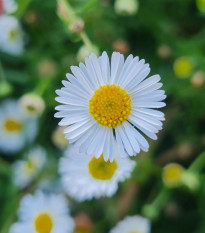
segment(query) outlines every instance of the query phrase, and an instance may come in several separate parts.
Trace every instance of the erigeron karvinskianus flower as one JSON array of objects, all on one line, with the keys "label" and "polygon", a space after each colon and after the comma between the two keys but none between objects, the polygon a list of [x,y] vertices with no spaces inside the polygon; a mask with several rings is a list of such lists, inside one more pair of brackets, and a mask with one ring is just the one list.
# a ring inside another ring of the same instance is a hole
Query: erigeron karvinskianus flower
[{"label": "erigeron karvinskianus flower", "polygon": [[105,162],[102,154],[98,159],[94,156],[88,156],[84,153],[80,153],[78,149],[71,145],[67,149],[63,158],[61,158],[60,163],[59,170],[61,177],[62,184],[66,193],[75,199],[79,201],[88,200],[94,198],[98,198],[104,196],[110,197],[117,191],[119,182],[129,178],[134,168],[136,163],[127,157],[128,158],[122,158],[116,155],[112,163],[109,161]]},{"label": "erigeron karvinskianus flower", "polygon": [[[59,112],[55,114],[55,117],[63,118],[58,125],[62,126],[66,126],[65,133],[69,143],[75,142],[75,145],[80,148],[80,151],[86,153],[91,156],[95,155],[98,159],[103,152],[105,161],[114,159],[115,148],[118,154],[125,158],[127,152],[131,156],[138,154],[141,150],[148,151],[149,145],[143,134],[155,140],[158,139],[156,135],[162,128],[162,122],[165,114],[153,108],[160,108],[165,106],[165,103],[161,101],[166,97],[163,90],[159,90],[162,86],[159,75],[154,75],[146,79],[150,71],[149,64],[145,64],[145,60],[129,55],[125,61],[122,54],[114,52],[110,63],[107,53],[105,52],[98,58],[93,53],[85,59],[85,64],[81,63],[77,66],[71,66],[72,74],[67,74],[68,81],[62,81],[64,87],[55,92],[60,96],[55,99],[63,105],[55,107]],[[114,146],[117,142],[117,147]]]},{"label": "erigeron karvinskianus flower", "polygon": [[18,21],[15,17],[7,15],[3,15],[1,16],[0,17],[0,50],[6,53],[13,55],[19,55],[23,53],[24,47],[23,32],[21,27]]},{"label": "erigeron karvinskianus flower", "polygon": [[0,150],[4,151],[6,153],[13,153],[17,152],[21,149],[22,149],[25,144],[32,141],[35,137],[37,132],[37,121],[34,119],[27,119],[27,118],[22,111],[19,105],[19,101],[9,99],[4,101],[0,104]]},{"label": "erigeron karvinskianus flower", "polygon": [[68,205],[66,200],[63,196],[54,194],[46,194],[38,190],[34,195],[28,194],[22,198],[18,212],[19,221],[13,224],[10,229],[9,233],[73,233],[74,227],[74,222],[70,216],[69,213]]},{"label": "erigeron karvinskianus flower", "polygon": [[41,115],[43,112],[45,108],[45,103],[41,96],[38,95],[33,93],[28,93],[24,95],[20,98],[20,105],[22,109],[22,110],[28,117],[29,118],[35,118]]},{"label": "erigeron karvinskianus flower", "polygon": [[110,233],[150,233],[150,231],[151,225],[149,220],[141,216],[137,215],[133,216],[129,216],[124,219],[118,223],[115,227],[111,229]]},{"label": "erigeron karvinskianus flower", "polygon": [[30,184],[39,174],[42,170],[45,164],[46,160],[46,154],[44,149],[40,147],[37,147],[33,148],[27,153],[25,158],[22,160],[18,160],[14,162],[12,166],[13,168],[13,181],[18,187],[23,188]]}]

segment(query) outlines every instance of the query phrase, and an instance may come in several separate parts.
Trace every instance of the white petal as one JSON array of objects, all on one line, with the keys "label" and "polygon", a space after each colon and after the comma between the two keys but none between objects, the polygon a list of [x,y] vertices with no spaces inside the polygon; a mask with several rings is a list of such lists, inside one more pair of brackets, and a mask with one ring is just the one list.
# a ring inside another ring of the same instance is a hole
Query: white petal
[{"label": "white petal", "polygon": [[116,135],[118,134],[122,141],[124,145],[125,149],[130,156],[132,156],[134,152],[133,153],[133,149],[127,137],[126,136],[126,135],[122,126],[120,125],[115,128]]},{"label": "white petal", "polygon": [[111,72],[110,83],[113,84],[117,83],[117,80],[119,76],[123,66],[124,62],[124,56],[121,54],[117,52],[113,52],[111,59]]}]

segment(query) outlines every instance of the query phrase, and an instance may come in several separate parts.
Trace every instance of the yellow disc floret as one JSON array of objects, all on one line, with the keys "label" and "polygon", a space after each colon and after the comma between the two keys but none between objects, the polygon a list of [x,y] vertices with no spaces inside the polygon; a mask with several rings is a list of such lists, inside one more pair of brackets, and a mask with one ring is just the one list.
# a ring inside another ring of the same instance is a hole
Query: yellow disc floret
[{"label": "yellow disc floret", "polygon": [[34,223],[36,232],[41,233],[50,233],[53,227],[53,223],[51,217],[46,213],[42,213],[36,218]]},{"label": "yellow disc floret", "polygon": [[172,187],[176,187],[176,186],[180,185],[182,178],[182,176],[184,172],[184,168],[180,165],[175,163],[171,163],[171,164],[166,165],[163,170],[163,180],[166,186]]},{"label": "yellow disc floret", "polygon": [[109,161],[105,162],[102,154],[98,159],[94,157],[90,160],[88,164],[89,172],[95,179],[102,180],[110,180],[113,176],[114,175],[117,168],[117,164],[114,160],[112,163]]},{"label": "yellow disc floret", "polygon": [[89,101],[89,109],[90,113],[94,118],[96,120],[102,125],[114,128],[119,125],[125,120],[127,120],[131,110],[131,99],[126,90],[120,88],[119,86],[107,84],[107,85],[99,87]]},{"label": "yellow disc floret", "polygon": [[6,130],[6,131],[13,132],[18,132],[22,130],[23,124],[20,122],[14,119],[12,119],[10,118],[6,120],[4,124],[4,126]]}]

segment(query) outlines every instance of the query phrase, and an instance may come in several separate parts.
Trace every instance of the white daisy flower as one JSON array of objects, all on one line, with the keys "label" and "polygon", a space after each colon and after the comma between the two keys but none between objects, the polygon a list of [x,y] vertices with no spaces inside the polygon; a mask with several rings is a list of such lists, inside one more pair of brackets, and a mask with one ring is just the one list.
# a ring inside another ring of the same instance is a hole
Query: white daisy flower
[{"label": "white daisy flower", "polygon": [[14,153],[18,151],[23,148],[23,147],[27,142],[31,142],[35,137],[37,132],[37,121],[35,120],[30,120],[26,119],[24,114],[23,114],[19,105],[18,101],[9,99],[10,100],[6,100],[0,104],[0,150],[4,151],[6,153]]},{"label": "white daisy flower", "polygon": [[149,220],[141,216],[137,215],[133,216],[129,216],[125,218],[125,219],[121,221],[112,229],[111,229],[110,233],[150,233],[150,231],[151,225]]},{"label": "white daisy flower", "polygon": [[44,149],[40,147],[36,147],[36,148],[31,149],[24,160],[18,160],[13,163],[13,181],[18,187],[23,188],[30,184],[36,177],[40,172],[44,166],[46,161],[46,153]]},{"label": "white daisy flower", "polygon": [[164,114],[157,110],[153,110],[153,108],[160,108],[165,106],[165,103],[161,101],[166,97],[163,90],[159,90],[162,86],[159,75],[154,75],[146,79],[150,71],[149,64],[145,64],[145,60],[140,60],[132,55],[129,55],[125,61],[122,54],[115,52],[112,54],[111,65],[106,52],[105,52],[98,58],[93,53],[85,59],[85,65],[81,62],[78,68],[76,65],[71,67],[73,74],[67,74],[68,81],[62,81],[64,87],[56,91],[59,96],[55,100],[63,104],[55,108],[60,112],[55,114],[55,117],[63,118],[58,125],[67,127],[65,131],[66,137],[70,143],[76,142],[76,147],[90,155],[95,154],[98,159],[103,152],[105,161],[114,159],[114,145],[116,140],[118,153],[124,157],[126,152],[132,157],[141,151],[139,150],[148,151],[149,145],[142,133],[155,140],[158,139],[156,135],[162,128],[162,122],[164,119]]},{"label": "white daisy flower", "polygon": [[23,35],[23,33],[20,25],[18,21],[15,17],[6,15],[2,15],[1,17],[0,15],[0,50],[6,53],[13,55],[18,55],[22,54],[24,46]]},{"label": "white daisy flower", "polygon": [[117,191],[118,187],[118,182],[123,181],[127,178],[129,178],[135,166],[136,162],[128,158],[122,158],[116,155],[113,162],[105,162],[102,155],[97,159],[93,156],[88,156],[84,153],[80,153],[78,149],[72,145],[67,148],[65,155],[60,161],[59,171],[61,175],[62,184],[66,192],[75,199],[79,201],[88,200],[92,198],[98,198],[104,196],[110,197]]},{"label": "white daisy flower", "polygon": [[20,207],[18,212],[19,222],[13,224],[10,230],[10,233],[22,233],[26,232],[31,233],[72,233],[74,228],[74,222],[69,215],[69,211],[66,199],[60,195],[47,195],[39,191],[32,195],[28,194],[21,200]]},{"label": "white daisy flower", "polygon": [[45,103],[41,96],[37,95],[33,93],[28,93],[24,95],[20,98],[20,105],[25,114],[26,115],[30,118],[34,118],[39,116],[44,112],[45,108]]},{"label": "white daisy flower", "polygon": [[17,5],[15,1],[13,0],[0,0],[0,16],[2,12],[3,13],[7,13],[11,14],[9,13],[14,13],[17,9]]}]

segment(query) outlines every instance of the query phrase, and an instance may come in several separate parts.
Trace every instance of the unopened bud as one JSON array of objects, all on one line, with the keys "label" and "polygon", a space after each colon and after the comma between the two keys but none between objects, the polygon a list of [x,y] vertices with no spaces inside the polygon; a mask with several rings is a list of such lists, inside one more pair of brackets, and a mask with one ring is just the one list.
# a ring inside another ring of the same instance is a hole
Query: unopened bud
[{"label": "unopened bud", "polygon": [[205,81],[205,73],[201,71],[196,72],[194,75],[193,75],[191,79],[191,84],[194,85],[192,86],[196,88],[200,88],[204,85]]},{"label": "unopened bud", "polygon": [[77,20],[70,24],[69,28],[73,33],[80,34],[82,31],[83,33],[84,27],[84,21],[81,19],[77,19]]}]

